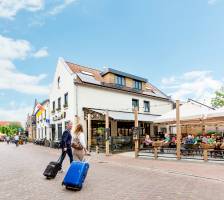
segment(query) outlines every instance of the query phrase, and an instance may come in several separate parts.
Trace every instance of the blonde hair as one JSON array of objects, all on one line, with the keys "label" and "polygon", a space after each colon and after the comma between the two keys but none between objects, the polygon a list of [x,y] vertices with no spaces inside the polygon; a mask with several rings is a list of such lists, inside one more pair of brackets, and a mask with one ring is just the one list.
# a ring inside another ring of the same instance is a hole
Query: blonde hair
[{"label": "blonde hair", "polygon": [[83,126],[81,124],[77,124],[75,129],[74,132],[76,134],[81,133],[79,132],[83,132]]}]

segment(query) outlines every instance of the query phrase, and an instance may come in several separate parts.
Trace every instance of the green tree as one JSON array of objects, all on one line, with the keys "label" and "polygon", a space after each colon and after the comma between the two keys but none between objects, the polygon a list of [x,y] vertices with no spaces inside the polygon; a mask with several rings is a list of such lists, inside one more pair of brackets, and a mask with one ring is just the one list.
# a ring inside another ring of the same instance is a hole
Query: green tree
[{"label": "green tree", "polygon": [[220,90],[215,92],[215,96],[216,94],[215,98],[212,99],[211,103],[213,107],[217,108],[224,107],[224,88],[223,86]]},{"label": "green tree", "polygon": [[23,133],[24,130],[21,125],[17,124],[11,124],[7,126],[0,126],[0,132],[7,135],[8,136],[12,136],[16,134],[20,129]]}]

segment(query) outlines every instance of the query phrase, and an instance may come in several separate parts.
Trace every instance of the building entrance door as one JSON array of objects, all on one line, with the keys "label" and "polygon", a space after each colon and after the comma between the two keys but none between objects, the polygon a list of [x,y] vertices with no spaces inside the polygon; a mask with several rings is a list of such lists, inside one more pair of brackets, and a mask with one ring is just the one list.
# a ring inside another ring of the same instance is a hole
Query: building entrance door
[{"label": "building entrance door", "polygon": [[56,125],[52,124],[52,138],[51,138],[53,142],[55,139],[55,126]]},{"label": "building entrance door", "polygon": [[58,140],[61,140],[62,138],[62,123],[58,124]]}]

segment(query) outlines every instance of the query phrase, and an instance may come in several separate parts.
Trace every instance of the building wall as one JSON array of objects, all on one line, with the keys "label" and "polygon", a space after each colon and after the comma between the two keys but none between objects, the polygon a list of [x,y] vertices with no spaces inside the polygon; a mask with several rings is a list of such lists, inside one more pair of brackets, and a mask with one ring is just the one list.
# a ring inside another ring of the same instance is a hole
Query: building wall
[{"label": "building wall", "polygon": [[111,73],[106,74],[104,77],[103,77],[105,82],[108,83],[114,83],[115,81],[115,75]]},{"label": "building wall", "polygon": [[[74,79],[77,77],[70,70],[66,63],[61,59],[59,59],[56,70],[49,97],[50,101],[50,118],[51,125],[55,125],[55,140],[59,139],[58,138],[58,124],[62,123],[62,132],[65,128],[65,122],[69,120],[76,123],[76,117],[79,118],[79,122],[83,124],[85,135],[87,132],[87,124],[84,118],[83,107],[95,108],[124,111],[132,112],[132,99],[139,99],[140,113],[144,113],[144,100],[149,101],[151,106],[151,114],[159,114],[161,115],[171,110],[173,106],[171,102],[160,100],[154,99],[150,97],[145,97],[133,94],[126,93],[112,90],[112,89],[97,88],[93,86],[79,85],[74,84]],[[55,111],[55,113],[51,113],[53,109],[52,103],[55,101],[55,106],[57,109],[57,101],[58,97],[61,97],[61,111]],[[64,102],[64,94],[68,92],[68,107],[66,110],[63,106]],[[109,74],[104,77],[108,82],[114,82],[113,74]],[[62,119],[56,119],[57,117],[62,115],[65,111],[66,117]],[[58,88],[58,78],[60,75],[60,88]],[[133,84],[134,83],[130,83],[132,88]]]},{"label": "building wall", "polygon": [[129,78],[126,77],[125,80],[127,88],[128,87],[133,88],[133,80]]},{"label": "building wall", "polygon": [[139,108],[140,106],[139,112],[142,113],[147,113],[149,112],[144,112],[144,101],[149,101],[151,106],[150,109],[151,109],[150,114],[156,114],[161,115],[171,110],[172,110],[173,105],[171,102],[160,100],[154,99],[150,97],[144,97],[133,94],[130,94],[111,90],[111,89],[98,88],[89,86],[83,86],[79,85],[78,88],[78,115],[80,116],[83,114],[82,109],[84,107],[96,108],[114,110],[124,111],[128,111],[131,112],[132,110],[132,99],[138,99],[139,101]]},{"label": "building wall", "polygon": [[[161,115],[173,109],[173,104],[171,103],[172,102],[159,100],[148,97],[144,97],[133,94],[123,93],[117,91],[113,91],[108,89],[98,88],[89,86],[85,86],[79,85],[78,88],[78,115],[80,119],[80,122],[83,124],[85,133],[87,133],[87,129],[86,122],[84,119],[83,107],[94,108],[103,109],[114,110],[123,111],[127,111],[131,112],[132,110],[132,99],[138,99],[139,101],[139,108],[140,106],[139,112],[142,113],[147,113],[145,112],[144,111],[144,101],[149,101],[151,106],[151,110],[150,114],[157,114]],[[134,119],[134,114],[133,116],[133,121]],[[115,131],[113,127],[113,132]]]},{"label": "building wall", "polygon": [[[51,125],[54,124],[55,126],[55,132],[56,132],[55,136],[55,140],[59,139],[58,138],[58,124],[62,124],[62,131],[66,130],[65,129],[65,122],[69,120],[73,121],[74,123],[75,117],[75,107],[76,109],[75,100],[74,79],[75,77],[73,73],[72,73],[67,65],[64,61],[63,59],[59,59],[57,65],[56,70],[49,97],[50,101],[50,111],[51,115],[50,119]],[[58,98],[61,97],[61,110],[57,112],[55,109],[55,113],[52,113],[53,107],[53,101],[55,101],[55,108],[57,108],[58,104]],[[64,108],[64,93],[68,93],[68,108]],[[55,119],[59,116],[64,115],[64,112],[66,116],[62,119]],[[60,88],[58,88],[58,78],[60,75],[60,79],[61,85],[60,83]]]},{"label": "building wall", "polygon": [[43,111],[41,115],[37,117],[36,118],[37,122],[36,127],[37,139],[44,139],[46,137],[47,140],[50,140],[51,138],[51,131],[50,124],[48,120],[50,119],[50,104],[48,101],[46,104],[42,105],[45,108],[46,112],[46,117],[45,115],[45,111]]}]

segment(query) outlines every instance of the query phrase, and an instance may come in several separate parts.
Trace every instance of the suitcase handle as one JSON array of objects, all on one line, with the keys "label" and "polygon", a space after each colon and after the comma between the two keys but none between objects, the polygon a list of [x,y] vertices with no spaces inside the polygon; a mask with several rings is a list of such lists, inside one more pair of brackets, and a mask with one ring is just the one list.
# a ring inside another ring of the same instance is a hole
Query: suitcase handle
[{"label": "suitcase handle", "polygon": [[59,157],[57,161],[57,163],[63,164],[61,162],[63,156],[64,157],[66,153],[64,150],[63,152]]}]

